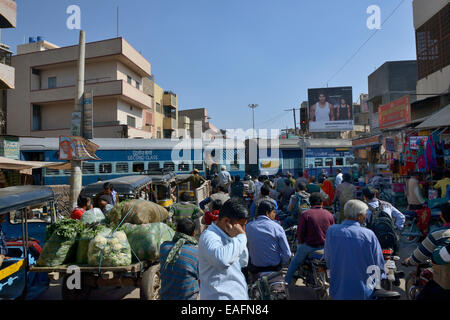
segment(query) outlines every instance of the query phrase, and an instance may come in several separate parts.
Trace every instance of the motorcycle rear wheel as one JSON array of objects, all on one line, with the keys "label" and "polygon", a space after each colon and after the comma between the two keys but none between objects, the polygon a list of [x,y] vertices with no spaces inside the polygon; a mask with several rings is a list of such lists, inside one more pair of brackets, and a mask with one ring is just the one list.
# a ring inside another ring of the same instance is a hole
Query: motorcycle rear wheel
[{"label": "motorcycle rear wheel", "polygon": [[415,300],[417,296],[420,291],[420,288],[415,284],[416,280],[416,277],[414,276],[408,275],[405,279],[405,288],[406,296],[408,300]]}]

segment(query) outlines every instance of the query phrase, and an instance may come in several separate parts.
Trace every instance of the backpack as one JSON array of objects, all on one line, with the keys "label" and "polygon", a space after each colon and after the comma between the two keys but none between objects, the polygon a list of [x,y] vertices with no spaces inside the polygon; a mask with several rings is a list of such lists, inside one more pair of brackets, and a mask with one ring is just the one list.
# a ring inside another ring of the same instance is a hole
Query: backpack
[{"label": "backpack", "polygon": [[378,239],[380,243],[382,249],[392,248],[394,252],[397,252],[399,247],[399,239],[397,234],[395,231],[395,226],[393,220],[389,214],[385,210],[387,203],[378,200],[378,207],[376,208],[372,207],[368,205],[372,213],[371,220],[368,225],[368,228],[374,232]]},{"label": "backpack", "polygon": [[296,206],[292,209],[292,216],[293,214],[294,218],[298,218],[299,215],[305,211],[311,208],[311,206],[308,198],[300,196],[298,193],[294,193],[297,198]]}]

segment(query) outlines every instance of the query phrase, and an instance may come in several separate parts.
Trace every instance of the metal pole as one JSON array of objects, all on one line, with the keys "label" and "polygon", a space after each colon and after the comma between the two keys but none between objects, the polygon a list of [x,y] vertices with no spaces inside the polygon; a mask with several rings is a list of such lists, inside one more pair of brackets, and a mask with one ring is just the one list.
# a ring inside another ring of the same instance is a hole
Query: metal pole
[{"label": "metal pole", "polygon": [[[85,69],[85,32],[82,30],[80,31],[79,44],[78,69],[76,87],[74,108],[74,112],[83,112],[83,97],[84,91]],[[71,168],[70,191],[70,202],[73,208],[75,208],[77,204],[77,200],[82,188],[82,179],[81,160],[71,160]],[[81,133],[83,136],[83,125],[81,125]],[[81,124],[83,124],[83,116],[82,118]]]},{"label": "metal pole", "polygon": [[254,110],[257,106],[258,108],[258,104],[250,104],[248,105],[250,109],[251,108],[253,112],[253,129],[252,136],[254,137],[255,126],[254,115]]},{"label": "metal pole", "polygon": [[294,121],[294,127],[295,129],[294,134],[297,135],[297,130],[296,121],[296,117],[295,108],[293,108],[292,111],[293,111]]}]

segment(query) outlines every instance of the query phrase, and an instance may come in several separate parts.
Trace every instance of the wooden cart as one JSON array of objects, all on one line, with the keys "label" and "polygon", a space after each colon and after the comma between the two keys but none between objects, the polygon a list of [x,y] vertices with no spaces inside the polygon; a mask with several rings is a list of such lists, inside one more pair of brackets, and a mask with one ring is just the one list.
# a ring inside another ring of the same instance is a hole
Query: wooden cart
[{"label": "wooden cart", "polygon": [[140,298],[143,300],[159,300],[159,293],[161,284],[159,263],[150,263],[146,261],[125,266],[115,267],[102,267],[78,266],[80,274],[80,289],[71,289],[73,282],[74,274],[74,270],[69,269],[70,265],[64,265],[52,267],[40,267],[34,266],[30,267],[30,272],[39,272],[48,273],[51,280],[58,280],[62,277],[62,296],[64,300],[85,300],[89,298],[92,289],[107,286],[121,287],[124,286],[134,286],[140,288]]}]

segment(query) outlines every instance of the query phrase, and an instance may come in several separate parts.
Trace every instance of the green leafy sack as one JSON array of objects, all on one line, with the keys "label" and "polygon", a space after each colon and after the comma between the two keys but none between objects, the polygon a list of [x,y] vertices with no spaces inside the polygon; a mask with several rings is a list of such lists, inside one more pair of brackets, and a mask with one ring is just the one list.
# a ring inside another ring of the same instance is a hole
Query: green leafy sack
[{"label": "green leafy sack", "polygon": [[80,236],[78,242],[76,258],[76,264],[79,265],[87,265],[88,263],[88,254],[89,244],[91,240],[95,238],[98,234],[106,228],[105,226],[100,225],[96,227],[89,228],[83,231]]},{"label": "green leafy sack", "polygon": [[160,256],[160,247],[163,242],[172,240],[176,232],[164,223],[158,222],[155,223],[137,225],[126,223],[122,226],[122,228],[126,234],[131,247],[134,252],[139,259],[140,260],[144,260],[154,262],[158,261]]},{"label": "green leafy sack", "polygon": [[108,221],[111,227],[115,227],[119,225],[119,224],[126,215],[126,217],[123,223],[140,224],[147,224],[157,222],[165,222],[169,214],[167,210],[163,207],[155,203],[148,201],[137,199],[134,200],[124,201],[117,205],[112,209],[111,209],[107,215]]},{"label": "green leafy sack", "polygon": [[46,241],[37,262],[37,266],[42,266],[52,267],[72,262],[76,253],[77,239],[78,235],[84,230],[84,226],[80,221],[71,219],[62,219],[47,227]]},{"label": "green leafy sack", "polygon": [[102,211],[98,208],[94,208],[88,211],[87,211],[83,214],[80,221],[86,225],[96,224],[100,224],[105,222],[105,216]]},{"label": "green leafy sack", "polygon": [[131,248],[124,231],[118,231],[111,235],[111,229],[105,228],[90,241],[88,251],[88,265],[93,266],[108,267],[125,266],[130,265],[132,261],[131,254]]}]

